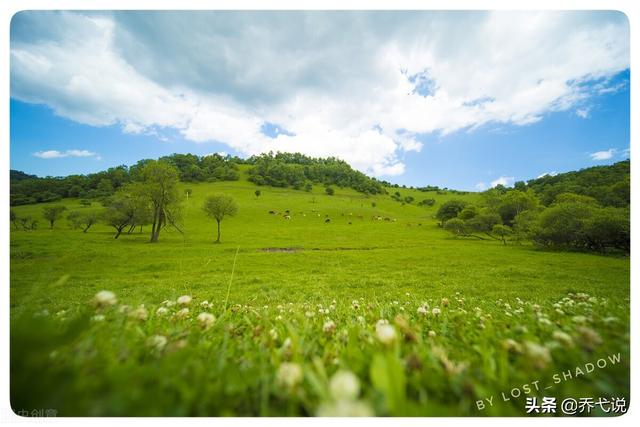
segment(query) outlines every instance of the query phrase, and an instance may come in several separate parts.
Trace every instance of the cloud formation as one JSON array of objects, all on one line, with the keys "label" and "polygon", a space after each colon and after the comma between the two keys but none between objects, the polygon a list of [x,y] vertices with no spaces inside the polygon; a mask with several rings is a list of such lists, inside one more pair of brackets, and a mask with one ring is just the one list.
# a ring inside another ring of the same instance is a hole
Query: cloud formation
[{"label": "cloud formation", "polygon": [[595,152],[590,154],[591,159],[595,161],[601,161],[611,159],[614,155],[616,151],[614,148],[610,148],[610,149],[602,151]]},{"label": "cloud formation", "polygon": [[[296,151],[315,156],[338,156],[361,170],[378,176],[403,174],[405,167],[402,161],[404,154],[421,150],[420,135],[435,133],[443,135],[465,129],[472,130],[490,123],[520,125],[534,123],[550,112],[572,110],[586,118],[592,96],[616,90],[609,79],[629,67],[629,30],[625,16],[614,12],[470,12],[306,12],[123,12],[119,13],[23,12],[13,18],[11,30],[11,97],[26,102],[46,104],[62,117],[93,126],[119,125],[124,132],[162,135],[164,129],[177,129],[185,139],[197,142],[220,142],[245,155],[271,151]],[[284,131],[264,132],[265,125]]]},{"label": "cloud formation", "polygon": [[52,150],[40,151],[33,153],[34,156],[43,159],[52,159],[70,157],[94,157],[99,160],[99,157],[97,153],[86,150],[71,149],[62,152],[57,150]]}]

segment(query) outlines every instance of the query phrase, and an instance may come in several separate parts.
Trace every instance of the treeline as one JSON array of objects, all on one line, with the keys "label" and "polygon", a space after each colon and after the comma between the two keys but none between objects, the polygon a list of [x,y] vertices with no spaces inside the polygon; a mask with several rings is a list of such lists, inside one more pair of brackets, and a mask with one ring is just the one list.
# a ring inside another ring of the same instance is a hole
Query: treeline
[{"label": "treeline", "polygon": [[[124,185],[137,180],[143,167],[153,160],[145,159],[130,167],[124,165],[115,167],[96,173],[84,175],[71,175],[64,177],[50,177],[40,178],[34,175],[27,175],[21,171],[10,170],[10,202],[12,206],[36,203],[52,202],[68,197],[86,199],[103,199],[112,195]],[[217,154],[205,156],[198,156],[190,154],[174,154],[158,159],[176,168],[180,180],[187,182],[220,181],[231,181],[239,179],[238,164],[244,161],[236,157],[224,157]]]},{"label": "treeline", "polygon": [[250,181],[258,185],[268,185],[276,187],[290,187],[297,189],[311,190],[312,185],[316,184],[326,186],[334,185],[339,187],[348,188],[367,194],[379,194],[385,192],[383,184],[379,181],[351,168],[349,164],[341,160],[332,157],[326,158],[312,158],[299,153],[269,153],[249,158],[246,162],[252,165],[248,172]]},{"label": "treeline", "polygon": [[[171,165],[177,170],[179,179],[184,182],[234,181],[240,179],[239,165],[243,164],[248,165],[249,180],[259,185],[268,185],[278,187],[289,187],[311,191],[313,185],[334,186],[349,188],[368,194],[384,193],[384,186],[381,182],[351,168],[346,162],[333,158],[313,158],[297,153],[270,153],[244,159],[216,154],[201,156],[190,154],[174,154],[157,159]],[[84,199],[103,199],[112,195],[121,187],[136,180],[140,170],[151,160],[144,159],[129,167],[123,165],[92,174],[42,178],[11,169],[10,176],[10,202],[12,206],[36,203],[52,202],[69,197]]]},{"label": "treeline", "polygon": [[436,213],[442,227],[456,236],[501,240],[505,245],[509,241],[521,241],[527,238],[540,246],[604,252],[612,251],[630,252],[630,207],[629,162],[625,161],[609,166],[597,167],[555,176],[541,178],[516,185],[512,190],[500,185],[482,193],[482,201],[474,205],[461,200],[451,200],[443,204]]}]

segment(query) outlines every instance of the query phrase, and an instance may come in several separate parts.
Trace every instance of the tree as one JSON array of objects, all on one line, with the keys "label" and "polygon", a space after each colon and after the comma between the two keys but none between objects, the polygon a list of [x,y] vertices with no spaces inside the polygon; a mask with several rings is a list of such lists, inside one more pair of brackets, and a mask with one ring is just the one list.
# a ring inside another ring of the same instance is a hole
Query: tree
[{"label": "tree", "polygon": [[538,205],[538,200],[532,191],[525,192],[516,190],[509,191],[502,197],[497,210],[501,217],[503,224],[512,225],[514,218],[520,213],[526,210],[535,209]]},{"label": "tree", "polygon": [[326,187],[325,190],[326,194],[330,196],[334,195],[335,192],[333,188],[331,187]]},{"label": "tree", "polygon": [[61,218],[62,214],[66,209],[66,207],[61,205],[52,206],[43,208],[43,216],[49,223],[52,230],[55,222],[60,218]]},{"label": "tree", "polygon": [[304,186],[304,190],[307,192],[311,192],[313,187],[311,183],[310,182],[306,182]]},{"label": "tree", "polygon": [[506,244],[506,237],[512,234],[512,231],[510,227],[502,224],[497,224],[493,226],[492,231],[493,234],[499,236],[505,246]]},{"label": "tree", "polygon": [[254,195],[255,193],[256,198],[259,198],[261,194],[261,191],[259,190],[255,190]]},{"label": "tree", "polygon": [[448,201],[441,205],[436,214],[436,218],[440,221],[440,226],[444,226],[445,222],[455,217],[466,207],[467,203],[463,201],[453,199]]},{"label": "tree", "polygon": [[91,226],[98,222],[99,216],[96,212],[87,212],[73,211],[68,214],[67,219],[70,223],[73,229],[82,229],[83,233],[87,232]]},{"label": "tree", "polygon": [[589,245],[593,250],[603,251],[608,247],[619,249],[628,253],[630,249],[630,217],[628,209],[624,209],[609,207],[595,210],[593,215],[584,222],[584,231]]},{"label": "tree", "polygon": [[540,214],[539,218],[535,225],[532,235],[534,242],[547,246],[562,246],[585,247],[587,243],[585,231],[585,221],[589,219],[594,213],[594,207],[590,205],[582,203],[560,203],[548,208]]},{"label": "tree", "polygon": [[181,201],[178,186],[179,179],[177,169],[170,164],[164,161],[149,161],[142,168],[140,172],[142,186],[139,187],[142,197],[146,199],[151,206],[152,217],[152,226],[150,242],[154,243],[158,241],[161,230],[168,224],[182,232],[178,224],[181,212]]},{"label": "tree", "polygon": [[467,206],[463,209],[463,210],[458,213],[457,218],[459,218],[465,221],[473,218],[478,215],[478,209],[476,206],[471,205]]},{"label": "tree", "polygon": [[236,203],[233,198],[223,195],[214,195],[208,197],[203,205],[203,209],[208,216],[215,219],[217,223],[217,238],[215,243],[220,243],[221,228],[220,226],[223,219],[227,216],[234,216],[237,214],[238,208]]},{"label": "tree", "polygon": [[133,223],[133,221],[135,214],[135,207],[132,196],[124,190],[121,190],[112,197],[110,202],[107,206],[103,216],[104,220],[106,224],[115,228],[116,232],[115,239],[117,239],[125,228]]},{"label": "tree", "polygon": [[467,236],[468,234],[467,228],[465,223],[462,219],[456,218],[451,218],[444,223],[444,230],[448,231],[457,236]]},{"label": "tree", "polygon": [[33,220],[31,216],[26,216],[24,217],[19,217],[18,221],[20,225],[23,229],[25,231],[31,231],[36,229],[38,224],[37,220]]}]

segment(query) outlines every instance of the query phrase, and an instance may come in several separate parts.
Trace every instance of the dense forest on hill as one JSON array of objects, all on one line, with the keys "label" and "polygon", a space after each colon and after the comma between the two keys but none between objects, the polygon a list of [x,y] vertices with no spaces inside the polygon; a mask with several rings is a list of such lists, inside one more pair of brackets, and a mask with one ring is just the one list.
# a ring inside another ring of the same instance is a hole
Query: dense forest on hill
[{"label": "dense forest on hill", "polygon": [[[249,180],[258,185],[269,185],[277,187],[291,187],[295,189],[310,189],[312,185],[335,186],[349,188],[368,194],[384,193],[384,187],[382,182],[353,169],[348,163],[334,158],[313,158],[297,153],[269,153],[244,159],[216,154],[201,156],[190,154],[174,154],[157,159],[176,167],[181,181],[190,182],[234,181],[239,179],[239,164],[248,165]],[[11,206],[54,201],[69,197],[92,199],[100,199],[111,195],[122,186],[136,180],[139,170],[150,161],[146,158],[129,167],[122,165],[99,172],[85,175],[71,175],[64,177],[46,177],[42,178],[19,171],[10,170],[10,202]]]}]

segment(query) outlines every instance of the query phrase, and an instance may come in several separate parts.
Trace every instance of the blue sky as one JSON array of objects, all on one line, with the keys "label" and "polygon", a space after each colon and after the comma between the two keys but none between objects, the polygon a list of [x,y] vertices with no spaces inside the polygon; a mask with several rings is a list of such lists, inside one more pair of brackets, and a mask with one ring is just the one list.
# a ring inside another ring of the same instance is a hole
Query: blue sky
[{"label": "blue sky", "polygon": [[595,165],[612,163],[627,158],[630,141],[628,24],[625,16],[614,12],[477,13],[149,13],[23,12],[15,16],[11,28],[11,168],[43,176],[93,172],[177,152],[203,155],[220,152],[243,156],[269,151],[297,151],[316,156],[338,156],[368,174],[405,185],[435,185],[472,190]]}]

